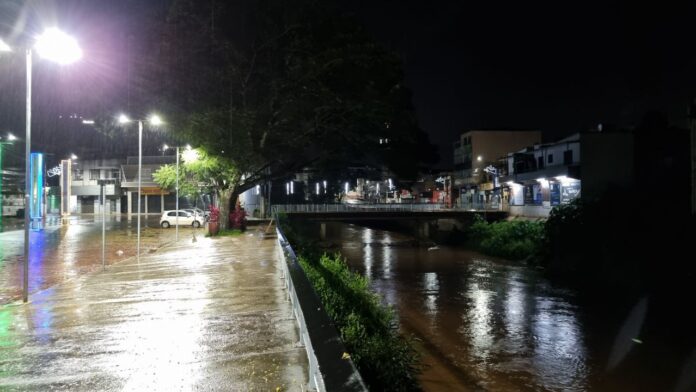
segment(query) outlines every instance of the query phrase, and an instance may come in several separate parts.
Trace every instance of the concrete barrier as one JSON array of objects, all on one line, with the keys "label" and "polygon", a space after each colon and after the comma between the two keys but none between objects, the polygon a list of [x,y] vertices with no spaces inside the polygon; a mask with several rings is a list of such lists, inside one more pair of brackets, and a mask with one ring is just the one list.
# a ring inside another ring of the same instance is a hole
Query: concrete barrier
[{"label": "concrete barrier", "polygon": [[308,356],[309,368],[309,389],[322,392],[327,391],[367,391],[365,384],[351,359],[342,357],[346,350],[334,325],[322,305],[312,286],[298,261],[294,251],[281,230],[277,228],[277,239],[280,246],[280,257],[284,279],[290,301],[292,302],[293,312],[300,331],[300,341],[305,347]]}]

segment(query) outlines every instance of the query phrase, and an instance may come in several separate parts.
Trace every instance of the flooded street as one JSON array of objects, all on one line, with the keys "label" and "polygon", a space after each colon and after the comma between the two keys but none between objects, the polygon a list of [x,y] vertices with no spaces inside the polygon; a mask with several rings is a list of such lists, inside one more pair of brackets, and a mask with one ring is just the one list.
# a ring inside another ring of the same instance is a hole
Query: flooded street
[{"label": "flooded street", "polygon": [[16,303],[0,306],[0,391],[305,391],[307,383],[307,353],[299,343],[299,333],[278,264],[278,245],[275,240],[246,235],[213,239],[202,237],[195,243],[183,240],[142,256],[139,263],[132,258],[91,274],[85,274],[33,294],[27,304]]},{"label": "flooded street", "polygon": [[652,301],[612,303],[612,298],[588,299],[569,289],[551,283],[532,267],[493,258],[463,248],[415,246],[411,237],[393,232],[340,223],[326,223],[326,242],[335,250],[340,250],[352,268],[369,278],[374,289],[396,309],[402,330],[413,337],[424,355],[424,371],[421,377],[422,386],[428,391],[476,390],[499,391],[557,391],[614,390],[639,391],[690,390],[696,370],[696,358],[690,325],[672,322],[672,312],[656,310]]},{"label": "flooded street", "polygon": [[[101,268],[102,242],[102,228],[101,221],[90,216],[73,217],[66,225],[57,221],[48,221],[42,230],[31,230],[30,235],[29,288],[30,294],[47,288],[55,284]],[[21,298],[24,233],[21,223],[13,222],[6,227],[7,231],[0,232],[0,305]],[[111,264],[135,255],[137,247],[137,221],[135,217],[131,220],[119,217],[107,217],[105,254],[106,264]],[[162,229],[158,226],[159,216],[150,216],[141,220],[141,254],[145,254],[174,239],[175,233],[174,228]],[[193,231],[192,227],[180,227],[180,238],[192,239]],[[204,234],[204,229],[197,229],[195,234],[201,238]]]}]

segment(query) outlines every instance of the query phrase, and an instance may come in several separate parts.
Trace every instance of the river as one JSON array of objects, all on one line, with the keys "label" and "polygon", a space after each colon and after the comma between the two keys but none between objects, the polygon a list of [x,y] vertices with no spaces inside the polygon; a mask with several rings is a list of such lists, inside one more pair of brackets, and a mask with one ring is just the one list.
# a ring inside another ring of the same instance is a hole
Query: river
[{"label": "river", "polygon": [[645,320],[651,315],[665,318],[663,313],[648,312],[649,299],[623,300],[593,296],[580,296],[577,291],[553,284],[536,268],[487,256],[464,248],[439,246],[433,247],[415,245],[412,237],[399,233],[343,223],[326,223],[325,243],[345,256],[351,268],[367,277],[372,286],[396,311],[400,327],[405,334],[412,336],[423,355],[423,371],[419,380],[426,391],[463,391],[476,390],[499,391],[635,391],[690,390],[695,387],[696,355],[690,326],[667,329],[670,320],[654,325]]}]

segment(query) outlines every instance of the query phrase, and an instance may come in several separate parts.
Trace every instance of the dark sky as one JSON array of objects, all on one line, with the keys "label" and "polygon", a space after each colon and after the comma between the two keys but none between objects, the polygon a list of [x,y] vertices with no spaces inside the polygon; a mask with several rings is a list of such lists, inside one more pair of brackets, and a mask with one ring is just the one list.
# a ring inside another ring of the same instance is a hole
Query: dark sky
[{"label": "dark sky", "polygon": [[586,1],[576,2],[542,1],[468,1],[361,0],[345,2],[345,7],[354,11],[377,37],[403,56],[408,84],[414,91],[414,101],[422,126],[441,149],[443,164],[451,163],[451,144],[462,130],[484,128],[541,129],[547,141],[595,126],[600,123],[626,127],[634,125],[649,110],[664,111],[675,125],[685,125],[686,105],[695,97],[696,77],[696,15],[693,1],[642,2],[638,1]]}]

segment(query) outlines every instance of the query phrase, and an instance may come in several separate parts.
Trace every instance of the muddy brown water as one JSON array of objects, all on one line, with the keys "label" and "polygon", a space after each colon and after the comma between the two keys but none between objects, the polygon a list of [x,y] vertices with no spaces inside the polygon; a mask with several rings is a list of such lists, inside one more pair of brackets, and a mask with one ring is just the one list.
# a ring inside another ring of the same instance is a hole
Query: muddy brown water
[{"label": "muddy brown water", "polygon": [[489,257],[464,248],[440,246],[436,247],[414,245],[414,238],[399,233],[344,223],[326,222],[324,243],[331,250],[339,250],[352,268],[370,279],[372,288],[382,296],[384,301],[395,308],[401,330],[413,338],[423,355],[423,371],[419,379],[425,391],[587,391],[679,391],[696,390],[696,351],[687,315],[675,321],[672,310],[656,311],[657,301],[650,296],[618,301],[604,297],[588,299],[575,290],[550,282],[538,269],[518,263]]}]

